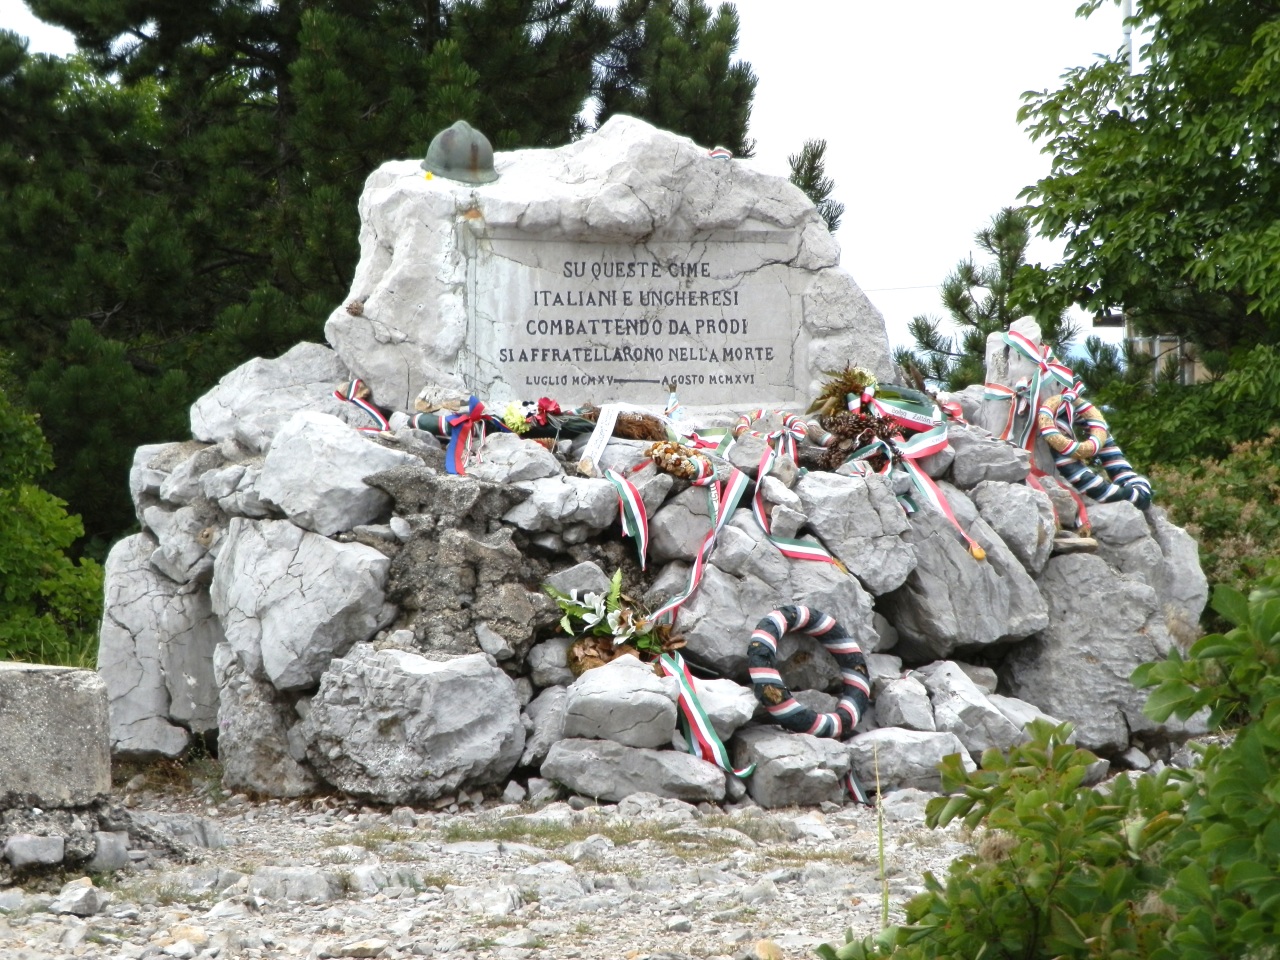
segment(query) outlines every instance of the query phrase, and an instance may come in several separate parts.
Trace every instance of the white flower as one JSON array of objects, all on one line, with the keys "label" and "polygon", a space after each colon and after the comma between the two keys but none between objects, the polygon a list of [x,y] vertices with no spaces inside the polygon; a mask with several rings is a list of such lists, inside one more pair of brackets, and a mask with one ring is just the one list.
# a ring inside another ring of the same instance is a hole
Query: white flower
[{"label": "white flower", "polygon": [[606,617],[606,598],[603,594],[591,593],[585,593],[582,605],[589,609],[581,615],[585,628],[593,627]]}]

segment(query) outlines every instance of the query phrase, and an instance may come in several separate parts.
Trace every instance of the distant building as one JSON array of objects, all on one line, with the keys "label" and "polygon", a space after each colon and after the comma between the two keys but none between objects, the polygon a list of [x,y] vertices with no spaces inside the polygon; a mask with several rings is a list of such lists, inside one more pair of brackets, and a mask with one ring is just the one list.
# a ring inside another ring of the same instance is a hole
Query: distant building
[{"label": "distant building", "polygon": [[1181,337],[1170,334],[1147,336],[1139,335],[1135,332],[1132,319],[1120,310],[1111,310],[1094,316],[1092,326],[1096,328],[1123,328],[1125,341],[1135,354],[1154,357],[1156,361],[1151,368],[1153,380],[1165,369],[1170,357],[1176,358],[1179,369],[1179,381],[1184,384],[1200,383],[1211,378],[1200,359],[1195,345]]}]

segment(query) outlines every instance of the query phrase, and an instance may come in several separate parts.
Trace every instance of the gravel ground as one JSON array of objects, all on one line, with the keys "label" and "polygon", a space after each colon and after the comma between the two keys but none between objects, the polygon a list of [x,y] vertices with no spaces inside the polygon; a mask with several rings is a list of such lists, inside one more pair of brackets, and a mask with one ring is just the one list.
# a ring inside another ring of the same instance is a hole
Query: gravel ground
[{"label": "gravel ground", "polygon": [[761,958],[811,958],[816,944],[879,930],[885,885],[893,920],[927,871],[943,874],[950,859],[970,849],[960,829],[930,830],[923,824],[924,793],[889,794],[884,817],[885,882],[881,880],[876,811],[857,806],[765,811],[749,803],[723,809],[639,796],[608,806],[573,798],[536,808],[465,796],[441,809],[374,809],[337,797],[260,801],[243,796],[210,798],[189,787],[137,790],[117,797],[131,809],[226,845],[199,850],[187,865],[134,850],[135,867],[92,879],[102,894],[99,910],[84,916],[61,912],[55,898],[68,876],[0,891],[0,956],[8,960],[43,960],[56,957],[123,958],[443,957],[449,960]]}]

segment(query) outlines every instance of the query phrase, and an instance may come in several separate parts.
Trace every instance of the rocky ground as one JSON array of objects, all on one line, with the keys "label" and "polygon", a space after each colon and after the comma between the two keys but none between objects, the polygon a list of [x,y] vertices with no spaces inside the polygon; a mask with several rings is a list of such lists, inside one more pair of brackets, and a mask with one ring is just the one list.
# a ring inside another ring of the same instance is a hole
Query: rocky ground
[{"label": "rocky ground", "polygon": [[618,804],[596,805],[576,797],[535,808],[463,795],[440,809],[374,809],[337,797],[260,801],[191,784],[158,786],[137,775],[118,797],[131,810],[214,847],[195,850],[188,864],[136,849],[133,867],[64,889],[75,873],[0,889],[0,956],[12,960],[63,958],[243,958],[407,957],[616,960],[624,958],[811,958],[816,944],[840,940],[847,926],[860,934],[879,930],[885,885],[892,919],[901,919],[901,905],[921,887],[924,871],[942,874],[950,860],[969,848],[959,829],[929,830],[923,823],[924,794],[909,790],[889,795],[883,816],[885,882],[881,883],[877,812],[861,806],[764,811],[748,802],[722,810],[637,795]]}]

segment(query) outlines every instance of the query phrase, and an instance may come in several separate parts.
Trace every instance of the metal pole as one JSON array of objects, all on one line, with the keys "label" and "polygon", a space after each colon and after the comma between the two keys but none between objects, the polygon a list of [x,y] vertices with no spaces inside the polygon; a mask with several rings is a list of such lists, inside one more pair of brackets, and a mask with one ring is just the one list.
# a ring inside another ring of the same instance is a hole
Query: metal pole
[{"label": "metal pole", "polygon": [[1131,74],[1133,70],[1132,29],[1130,21],[1132,17],[1132,0],[1121,0],[1123,44],[1122,48],[1124,52],[1126,66]]}]

